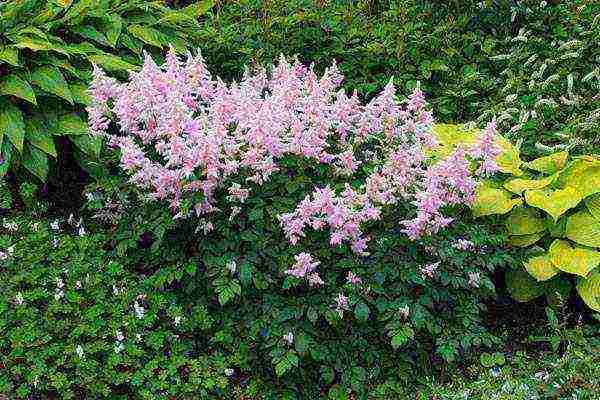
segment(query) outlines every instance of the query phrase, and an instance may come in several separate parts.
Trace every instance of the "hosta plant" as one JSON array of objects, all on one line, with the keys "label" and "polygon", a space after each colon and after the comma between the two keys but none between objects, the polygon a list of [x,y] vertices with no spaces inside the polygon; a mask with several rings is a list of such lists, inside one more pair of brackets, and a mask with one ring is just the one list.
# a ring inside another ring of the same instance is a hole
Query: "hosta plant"
[{"label": "hosta plant", "polygon": [[55,141],[58,136],[67,136],[81,155],[97,158],[102,142],[88,135],[84,107],[89,104],[87,85],[91,78],[92,62],[116,73],[137,68],[142,51],[163,48],[170,44],[182,52],[186,46],[187,32],[198,28],[196,17],[206,11],[211,2],[198,2],[182,10],[172,10],[158,2],[98,0],[10,0],[0,2],[0,156],[0,177],[10,169],[21,166],[41,180],[45,180],[48,174],[50,161],[58,156]]}]

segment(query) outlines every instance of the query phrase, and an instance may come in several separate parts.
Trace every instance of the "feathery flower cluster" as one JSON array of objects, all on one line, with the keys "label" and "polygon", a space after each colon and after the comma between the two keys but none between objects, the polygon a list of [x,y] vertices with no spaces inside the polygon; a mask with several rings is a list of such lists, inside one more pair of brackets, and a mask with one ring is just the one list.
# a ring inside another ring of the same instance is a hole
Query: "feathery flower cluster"
[{"label": "feathery flower cluster", "polygon": [[[89,107],[90,131],[107,137],[110,144],[121,150],[121,166],[130,176],[133,183],[150,191],[154,198],[168,200],[177,217],[186,217],[192,214],[182,203],[199,191],[193,210],[198,217],[221,210],[224,198],[236,215],[248,196],[280,168],[278,161],[291,154],[329,165],[337,175],[357,175],[361,165],[368,164],[370,173],[361,177],[363,184],[349,186],[339,193],[328,187],[318,188],[298,205],[294,211],[280,215],[280,222],[290,242],[295,243],[306,234],[306,228],[330,230],[330,244],[335,245],[347,242],[357,254],[366,254],[368,238],[361,230],[362,223],[380,218],[382,207],[405,201],[416,206],[413,215],[401,222],[405,233],[412,238],[435,232],[450,223],[451,219],[442,214],[443,206],[472,202],[477,177],[469,170],[473,159],[482,160],[481,171],[489,174],[495,167],[493,160],[498,151],[492,141],[496,126],[488,127],[473,149],[459,148],[445,159],[432,165],[427,159],[426,151],[438,145],[432,131],[433,116],[427,109],[423,93],[417,88],[405,102],[398,102],[392,80],[381,94],[364,106],[354,92],[350,97],[339,87],[343,79],[334,63],[319,79],[313,70],[296,62],[290,63],[282,57],[270,75],[263,69],[253,74],[247,73],[239,83],[227,84],[209,74],[200,55],[189,55],[183,62],[170,50],[163,66],[158,66],[147,56],[140,72],[131,73],[129,82],[119,83],[95,67],[90,92],[94,103]],[[308,254],[301,253],[288,274],[308,278],[313,285],[323,283],[314,271],[316,264]],[[117,135],[108,132],[110,119],[115,119],[122,133]],[[205,233],[213,226],[209,221],[203,220]]]}]

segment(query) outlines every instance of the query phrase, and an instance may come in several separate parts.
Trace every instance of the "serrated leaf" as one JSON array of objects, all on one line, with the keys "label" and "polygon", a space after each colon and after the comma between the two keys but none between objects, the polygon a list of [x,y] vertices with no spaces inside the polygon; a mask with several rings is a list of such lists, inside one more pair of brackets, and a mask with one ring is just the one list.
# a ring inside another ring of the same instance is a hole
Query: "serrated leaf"
[{"label": "serrated leaf", "polygon": [[562,271],[584,277],[588,275],[590,271],[600,264],[600,252],[591,249],[580,247],[573,247],[565,240],[556,239],[551,245],[548,253],[554,266]]},{"label": "serrated leaf", "polygon": [[19,152],[23,150],[23,142],[25,134],[25,127],[22,114],[20,110],[16,106],[9,102],[4,100],[0,102],[0,143],[2,143],[3,137],[6,136]]},{"label": "serrated leaf", "polygon": [[595,217],[596,219],[600,221],[600,194],[596,194],[587,198],[585,202],[587,208],[591,215]]},{"label": "serrated leaf", "polygon": [[25,125],[25,138],[30,143],[47,154],[57,157],[57,154],[53,137],[50,132],[39,118],[34,117],[26,118]]},{"label": "serrated leaf", "polygon": [[508,238],[508,244],[512,246],[519,247],[527,247],[535,243],[544,236],[545,232],[541,232],[532,234],[524,235],[513,235]]},{"label": "serrated leaf", "polygon": [[529,205],[543,210],[549,214],[555,221],[568,210],[578,205],[582,198],[581,194],[576,188],[568,187],[564,189],[552,190],[545,189],[541,190],[529,190],[525,192],[525,200]]},{"label": "serrated leaf", "polygon": [[161,48],[166,45],[165,41],[164,36],[161,32],[155,29],[148,26],[144,26],[135,24],[128,27],[128,31],[135,37],[146,43],[156,47]]},{"label": "serrated leaf", "polygon": [[37,105],[35,94],[33,90],[27,81],[23,79],[17,74],[11,74],[6,77],[0,81],[0,93],[7,95],[15,96],[30,102],[35,105]]},{"label": "serrated leaf", "polygon": [[555,276],[559,271],[553,264],[551,258],[548,254],[543,254],[545,255],[535,256],[530,258],[524,262],[525,269],[538,281],[545,281]]},{"label": "serrated leaf", "polygon": [[504,183],[503,187],[508,190],[516,194],[520,195],[526,190],[542,189],[552,183],[556,176],[551,176],[541,179],[525,179],[519,178],[511,179]]},{"label": "serrated leaf", "polygon": [[529,207],[517,207],[511,211],[506,221],[506,226],[510,235],[528,235],[541,232],[545,230],[544,220],[540,216],[536,209]]},{"label": "serrated leaf", "polygon": [[600,221],[593,216],[586,208],[568,218],[565,233],[566,237],[579,244],[592,247],[600,247]]},{"label": "serrated leaf", "polygon": [[471,207],[474,216],[477,217],[495,214],[503,214],[509,212],[514,207],[522,204],[522,200],[519,198],[515,199],[511,199],[511,195],[507,190],[494,188],[484,185],[477,188],[475,200]]},{"label": "serrated leaf", "polygon": [[600,270],[596,270],[591,273],[589,277],[585,279],[581,279],[577,285],[577,290],[580,296],[586,304],[586,305],[597,312],[600,312]]},{"label": "serrated leaf", "polygon": [[73,106],[73,99],[68,85],[60,70],[56,67],[52,66],[42,66],[32,72],[30,82],[39,87],[46,92],[54,94],[68,101]]},{"label": "serrated leaf", "polygon": [[0,47],[0,61],[3,61],[13,66],[18,66],[19,62],[18,61],[18,52],[17,48],[11,47]]},{"label": "serrated leaf", "polygon": [[518,270],[511,270],[506,273],[505,280],[507,288],[512,298],[519,302],[528,302],[544,294],[545,290],[544,286],[539,283],[525,270],[520,269]]},{"label": "serrated leaf", "polygon": [[33,174],[38,177],[41,181],[45,181],[47,177],[49,168],[48,161],[46,154],[34,146],[26,146],[21,159],[23,167],[24,167]]},{"label": "serrated leaf", "polygon": [[547,156],[541,157],[525,164],[530,169],[543,173],[548,174],[553,174],[561,170],[565,165],[567,161],[568,157],[568,151],[563,151]]},{"label": "serrated leaf", "polygon": [[100,66],[104,69],[108,71],[119,71],[138,70],[138,67],[125,61],[119,57],[111,54],[94,54],[89,56],[88,55],[88,60],[92,63]]},{"label": "serrated leaf", "polygon": [[70,137],[71,141],[83,152],[87,155],[95,158],[99,158],[102,146],[102,138],[99,136],[94,136],[87,134],[82,135],[76,135]]},{"label": "serrated leaf", "polygon": [[524,173],[520,168],[522,162],[520,159],[520,154],[519,149],[512,144],[509,140],[499,135],[496,140],[497,145],[501,148],[501,153],[496,157],[496,162],[501,172],[508,173],[516,176],[520,176]]}]

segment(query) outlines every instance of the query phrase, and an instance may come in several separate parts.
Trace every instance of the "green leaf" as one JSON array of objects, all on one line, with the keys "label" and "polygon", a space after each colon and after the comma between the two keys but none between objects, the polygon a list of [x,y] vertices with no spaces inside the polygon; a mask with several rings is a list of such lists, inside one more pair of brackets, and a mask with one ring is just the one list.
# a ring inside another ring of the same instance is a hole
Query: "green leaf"
[{"label": "green leaf", "polygon": [[516,270],[511,270],[506,273],[505,278],[506,286],[512,298],[519,302],[528,302],[544,294],[544,286],[538,283],[535,279],[531,277],[527,271],[520,269]]},{"label": "green leaf", "polygon": [[357,319],[362,322],[367,321],[370,312],[369,307],[362,301],[357,304],[355,308],[354,313]]},{"label": "green leaf", "polygon": [[[1,151],[1,155],[4,161],[0,165],[0,177],[3,177],[8,171],[11,165],[11,160],[12,162],[13,155],[16,151],[10,141],[4,141],[0,140]],[[2,133],[0,130],[0,137]],[[0,104],[1,106],[1,101]]]},{"label": "green leaf", "polygon": [[504,183],[503,187],[508,190],[516,194],[521,195],[525,190],[540,189],[544,188],[553,182],[554,179],[556,179],[556,176],[552,176],[537,180],[533,179],[526,179],[518,178],[512,179]]},{"label": "green leaf", "polygon": [[600,194],[596,194],[587,198],[585,202],[587,208],[591,215],[595,217],[596,219],[600,221]]},{"label": "green leaf", "polygon": [[577,286],[577,290],[580,296],[583,300],[589,307],[597,312],[600,312],[600,270],[596,270],[586,279],[581,279]]},{"label": "green leaf", "polygon": [[78,25],[70,30],[75,33],[84,38],[89,39],[98,43],[102,45],[109,46],[110,48],[111,45],[105,35],[100,32],[94,27],[90,25]]},{"label": "green leaf", "polygon": [[121,33],[123,24],[122,18],[118,15],[110,15],[108,18],[108,22],[105,26],[105,35],[111,47],[115,47]]},{"label": "green leaf", "polygon": [[94,136],[87,134],[83,135],[76,135],[70,137],[71,141],[83,152],[87,155],[95,158],[99,158],[102,146],[102,138],[99,136]]},{"label": "green leaf", "polygon": [[41,119],[34,117],[26,118],[25,125],[25,137],[29,143],[41,150],[47,154],[57,157],[57,154],[53,138],[49,130],[44,125]]},{"label": "green leaf", "polygon": [[513,235],[508,238],[508,244],[512,246],[519,247],[527,247],[535,243],[544,236],[544,232],[537,233],[524,235]]},{"label": "green leaf", "polygon": [[600,247],[600,220],[596,219],[586,208],[568,218],[566,229],[565,233],[566,237],[582,245],[593,247]]},{"label": "green leaf", "polygon": [[591,270],[600,265],[600,252],[591,249],[580,247],[572,248],[567,241],[556,239],[551,245],[548,253],[554,266],[562,271],[584,277],[588,275]]},{"label": "green leaf", "polygon": [[70,113],[59,116],[56,121],[54,121],[52,125],[52,129],[55,135],[61,136],[66,135],[89,135],[88,125],[82,120],[78,114],[74,113]]},{"label": "green leaf", "polygon": [[18,61],[18,52],[17,48],[11,47],[0,47],[0,61],[3,61],[13,66],[18,66],[19,62]]},{"label": "green leaf", "polygon": [[4,100],[0,102],[0,143],[2,143],[3,137],[6,136],[19,152],[23,150],[23,142],[25,134],[25,126],[21,112],[14,104]]},{"label": "green leaf", "polygon": [[545,189],[541,190],[529,190],[525,192],[525,199],[527,203],[532,206],[543,210],[549,214],[555,221],[568,210],[578,205],[582,198],[581,194],[576,188],[568,187],[564,189],[552,190]]},{"label": "green leaf", "polygon": [[528,207],[517,207],[511,211],[506,221],[506,226],[510,235],[528,235],[538,233],[544,231],[546,228],[543,220],[536,209]]},{"label": "green leaf", "polygon": [[77,103],[82,104],[87,106],[91,104],[91,97],[88,92],[88,88],[85,84],[74,83],[73,84],[69,84],[69,88],[72,94],[74,102]]},{"label": "green leaf", "polygon": [[32,146],[26,146],[23,152],[22,161],[22,165],[33,174],[38,177],[41,181],[45,181],[47,177],[49,168],[48,159],[45,153],[40,150],[36,147]]},{"label": "green leaf", "polygon": [[54,94],[68,101],[73,106],[73,98],[68,85],[60,70],[56,67],[52,66],[42,66],[33,71],[31,75],[31,82],[46,92]]},{"label": "green leaf", "polygon": [[565,165],[569,155],[567,151],[560,151],[562,152],[555,153],[551,155],[538,158],[530,162],[526,163],[527,168],[543,173],[548,174],[553,174],[561,170]]},{"label": "green leaf", "polygon": [[134,24],[134,25],[129,26],[128,30],[133,36],[150,45],[160,48],[167,44],[166,43],[164,36],[161,32],[151,27]]},{"label": "green leaf", "polygon": [[522,204],[522,200],[519,198],[515,199],[511,199],[511,195],[507,190],[490,187],[485,185],[482,185],[477,188],[475,200],[471,207],[474,216],[477,217],[495,214],[504,214],[510,211],[514,207]]},{"label": "green leaf", "polygon": [[596,193],[600,193],[600,161],[589,156],[587,157],[577,159],[567,165],[559,174],[556,185],[562,188],[571,187],[576,189],[581,193],[583,198]]},{"label": "green leaf", "polygon": [[553,264],[551,258],[548,254],[543,254],[545,255],[536,256],[529,258],[524,264],[525,268],[529,274],[533,276],[537,281],[545,281],[555,276],[559,271]]},{"label": "green leaf", "polygon": [[17,74],[10,74],[0,82],[0,93],[15,96],[30,102],[35,105],[37,105],[35,94],[33,90],[27,81],[23,79]]},{"label": "green leaf", "polygon": [[508,173],[516,176],[520,176],[524,173],[520,168],[522,162],[520,159],[520,153],[518,148],[513,145],[509,140],[501,136],[498,136],[496,142],[501,149],[501,153],[496,157],[496,162],[501,172]]},{"label": "green leaf", "polygon": [[127,71],[132,70],[134,71],[140,68],[125,61],[121,58],[117,56],[110,54],[95,54],[88,56],[88,59],[91,63],[96,64],[109,71]]}]

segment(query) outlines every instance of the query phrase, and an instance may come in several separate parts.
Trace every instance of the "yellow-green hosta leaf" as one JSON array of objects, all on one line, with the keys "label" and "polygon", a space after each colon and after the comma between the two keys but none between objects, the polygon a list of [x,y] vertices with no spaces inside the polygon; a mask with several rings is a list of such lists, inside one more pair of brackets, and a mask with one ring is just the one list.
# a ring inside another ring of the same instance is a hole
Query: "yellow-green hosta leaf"
[{"label": "yellow-green hosta leaf", "polygon": [[512,298],[519,302],[528,302],[544,294],[545,290],[544,286],[536,281],[527,271],[521,269],[517,270],[512,270],[507,272],[505,276],[505,281],[509,292]]},{"label": "yellow-green hosta leaf", "polygon": [[477,130],[475,129],[469,131],[461,129],[460,125],[436,123],[433,127],[433,132],[440,144],[444,145],[455,146],[459,144],[470,144],[475,142]]},{"label": "yellow-green hosta leaf", "polygon": [[19,152],[23,150],[23,144],[25,133],[25,127],[23,117],[21,111],[14,105],[8,101],[3,100],[0,97],[0,122],[0,144],[2,144],[3,137],[7,137],[14,146]]},{"label": "yellow-green hosta leaf", "polygon": [[16,48],[12,47],[0,47],[0,61],[3,61],[13,66],[18,66],[19,62],[18,61],[18,51]]},{"label": "yellow-green hosta leaf", "polygon": [[542,173],[549,174],[553,174],[561,170],[565,165],[569,155],[567,151],[562,151],[551,155],[538,158],[526,164],[527,167],[531,169]]},{"label": "yellow-green hosta leaf", "polygon": [[596,219],[587,209],[585,209],[569,217],[567,223],[565,233],[566,237],[579,244],[592,247],[600,247],[600,220]]},{"label": "yellow-green hosta leaf", "polygon": [[25,100],[35,105],[37,105],[35,94],[29,83],[17,74],[11,74],[6,77],[0,81],[0,93],[2,94],[15,96]]},{"label": "yellow-green hosta leaf", "polygon": [[590,271],[600,264],[600,252],[591,249],[580,247],[573,247],[565,240],[556,239],[551,245],[548,253],[553,265],[557,268],[565,272],[585,277],[589,274]]},{"label": "yellow-green hosta leaf", "polygon": [[555,221],[568,210],[576,206],[583,199],[581,194],[577,189],[570,187],[566,187],[568,188],[555,190],[544,189],[538,190],[527,190],[525,193],[525,197],[526,203],[532,206],[543,210],[549,214]]},{"label": "yellow-green hosta leaf", "polygon": [[585,202],[587,208],[591,215],[595,217],[596,219],[600,221],[600,192],[599,194],[595,194],[587,198]]},{"label": "yellow-green hosta leaf", "polygon": [[594,270],[588,278],[581,279],[577,286],[577,290],[580,296],[583,300],[589,307],[597,312],[600,312],[600,270]]},{"label": "yellow-green hosta leaf", "polygon": [[527,247],[535,243],[544,236],[544,232],[537,233],[524,235],[513,235],[508,238],[508,244],[512,246],[519,247]]},{"label": "yellow-green hosta leaf", "polygon": [[544,188],[553,182],[556,176],[551,176],[541,179],[527,179],[517,178],[511,179],[504,183],[503,187],[512,192],[521,195],[525,190],[529,190],[540,189]]},{"label": "yellow-green hosta leaf", "polygon": [[542,232],[546,229],[543,219],[539,215],[538,211],[534,208],[521,206],[513,209],[506,220],[506,226],[510,235],[527,235]]},{"label": "yellow-green hosta leaf", "polygon": [[600,193],[600,160],[598,160],[591,158],[580,158],[573,161],[568,164],[563,171],[561,171],[555,183],[561,188],[572,187],[576,189],[581,193],[583,198],[596,193]]},{"label": "yellow-green hosta leaf", "polygon": [[511,194],[507,191],[503,189],[493,188],[482,184],[476,191],[476,196],[472,208],[473,215],[476,217],[495,214],[503,214],[508,212],[516,206],[522,204],[522,200],[520,198],[514,199],[511,198]]},{"label": "yellow-green hosta leaf", "polygon": [[551,217],[547,217],[546,224],[551,237],[557,238],[561,238],[565,236],[565,234],[567,219],[565,218],[559,219],[558,221],[554,221]]},{"label": "yellow-green hosta leaf", "polygon": [[69,85],[70,90],[73,96],[74,102],[88,106],[91,104],[91,97],[88,92],[88,87],[84,84],[74,83]]},{"label": "yellow-green hosta leaf", "polygon": [[31,75],[31,82],[45,91],[58,96],[66,100],[71,104],[73,104],[73,99],[68,85],[60,70],[54,66],[42,66],[33,71]]},{"label": "yellow-green hosta leaf", "polygon": [[512,174],[516,176],[520,176],[524,173],[520,168],[522,162],[520,159],[519,149],[512,144],[509,140],[499,135],[496,142],[501,149],[501,153],[496,157],[496,162],[501,172],[508,173]]},{"label": "yellow-green hosta leaf", "polygon": [[527,271],[531,275],[538,281],[545,281],[555,276],[559,271],[553,264],[549,255],[547,253],[543,255],[537,256],[529,258],[524,264]]},{"label": "yellow-green hosta leaf", "polygon": [[111,54],[105,53],[103,54],[95,54],[88,56],[88,60],[92,63],[100,66],[104,69],[110,71],[122,71],[137,70],[140,68],[136,66],[127,62],[121,58]]},{"label": "yellow-green hosta leaf", "polygon": [[59,117],[58,118],[54,127],[54,131],[56,135],[85,135],[89,134],[88,126],[87,125],[80,116],[75,113],[69,113],[71,114],[66,114]]}]

